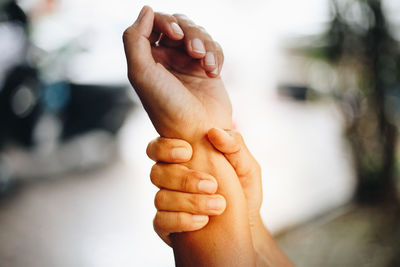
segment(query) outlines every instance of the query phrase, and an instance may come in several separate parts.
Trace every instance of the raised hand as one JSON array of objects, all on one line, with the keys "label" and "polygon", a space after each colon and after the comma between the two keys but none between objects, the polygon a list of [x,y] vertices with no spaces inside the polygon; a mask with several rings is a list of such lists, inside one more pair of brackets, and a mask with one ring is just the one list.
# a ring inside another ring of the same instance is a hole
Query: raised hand
[{"label": "raised hand", "polygon": [[[232,124],[230,101],[218,73],[222,65],[223,58],[218,45],[199,27],[182,15],[171,16],[156,14],[148,7],[144,7],[135,23],[124,32],[124,43],[128,66],[128,76],[151,120],[158,133],[164,137],[184,139],[190,143],[193,149],[192,159],[184,165],[194,170],[210,174],[218,180],[218,192],[226,199],[226,208],[224,213],[217,217],[211,218],[209,224],[200,231],[171,235],[171,241],[177,266],[255,266],[255,256],[252,244],[245,197],[234,170],[224,156],[215,150],[207,140],[206,134],[211,127],[230,129]],[[156,42],[160,32],[167,37]],[[210,52],[213,52],[215,65],[212,65],[212,58]],[[183,32],[183,37],[177,26],[173,23],[177,24]],[[203,43],[204,51],[199,41]]]},{"label": "raised hand", "polygon": [[[196,25],[184,15],[171,15],[155,13],[148,7],[144,7],[135,23],[124,32],[124,42],[128,65],[128,76],[139,96],[152,121],[160,135],[168,137],[180,137],[190,141],[201,138],[210,127],[215,126],[227,129],[231,128],[231,104],[222,81],[218,75],[222,67],[224,58],[220,46],[215,42],[204,29]],[[162,33],[161,41],[157,41]]]}]

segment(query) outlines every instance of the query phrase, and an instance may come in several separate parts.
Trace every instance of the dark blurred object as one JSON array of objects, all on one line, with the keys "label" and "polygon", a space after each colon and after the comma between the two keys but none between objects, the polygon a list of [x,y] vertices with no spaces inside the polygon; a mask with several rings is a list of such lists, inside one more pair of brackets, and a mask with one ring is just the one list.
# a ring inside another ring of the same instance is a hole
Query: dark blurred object
[{"label": "dark blurred object", "polygon": [[278,92],[280,96],[299,101],[305,101],[307,98],[308,87],[307,86],[289,85],[280,85],[278,88]]},{"label": "dark blurred object", "polygon": [[64,130],[62,135],[64,139],[70,138],[80,133],[88,131],[92,129],[104,129],[115,135],[122,125],[128,112],[132,105],[132,103],[128,94],[129,92],[126,87],[117,87],[103,86],[85,85],[69,84],[70,92],[70,100],[64,111],[63,120],[64,126]]},{"label": "dark blurred object", "polygon": [[0,91],[3,86],[6,75],[17,65],[27,65],[27,55],[30,47],[28,37],[28,19],[22,9],[17,5],[15,1],[9,1],[7,0],[0,3],[0,34],[1,38],[0,47]]},{"label": "dark blurred object", "polygon": [[28,18],[21,8],[20,8],[14,0],[6,0],[2,2],[4,3],[0,3],[0,12],[1,10],[0,17],[0,22],[6,22],[4,21],[18,23],[26,27],[28,23]]},{"label": "dark blurred object", "polygon": [[[66,140],[80,134],[97,129],[102,130],[115,134],[122,124],[128,111],[132,105],[127,88],[120,86],[80,85],[72,84],[67,81],[62,81],[49,84],[41,82],[39,72],[34,63],[27,57],[30,46],[26,32],[26,39],[18,40],[23,42],[23,58],[16,61],[15,66],[0,66],[1,68],[6,69],[2,85],[0,85],[0,124],[2,129],[0,133],[0,145],[11,141],[27,147],[34,145],[34,139],[33,135],[34,129],[40,118],[45,113],[50,113],[59,118],[62,130],[61,139]],[[28,18],[14,1],[8,1],[0,6],[0,26],[16,24],[23,27],[26,31]]]},{"label": "dark blurred object", "polygon": [[62,128],[62,139],[64,140],[89,131],[95,129],[101,129],[111,133],[115,134],[122,124],[132,104],[126,87],[111,86],[83,85],[72,84],[65,82],[61,82],[49,85],[42,85],[38,79],[38,75],[36,70],[27,66],[16,66],[7,77],[3,88],[0,92],[0,125],[2,125],[2,130],[0,133],[0,144],[10,141],[13,141],[25,146],[33,146],[33,134],[34,128],[40,117],[43,112],[50,112],[55,114],[60,117]]},{"label": "dark blurred object", "polygon": [[0,47],[5,50],[0,52],[0,195],[7,191],[15,178],[29,179],[30,178],[53,177],[65,172],[86,169],[91,166],[98,166],[107,162],[114,157],[115,147],[115,136],[122,125],[133,105],[129,94],[130,90],[124,86],[83,85],[75,84],[59,77],[51,77],[54,81],[44,81],[41,77],[50,77],[42,70],[37,67],[38,56],[46,52],[37,50],[29,40],[29,19],[15,1],[8,1],[0,4],[0,34],[3,38]]},{"label": "dark blurred object", "polygon": [[38,71],[27,63],[27,55],[29,48],[29,44],[27,31],[28,25],[28,19],[26,15],[15,1],[7,0],[0,4],[0,35],[2,35],[2,50],[0,56],[0,123],[1,127],[0,136],[0,149],[10,136],[11,137],[26,146],[32,145],[31,133],[39,114],[37,102],[40,86]]},{"label": "dark blurred object", "polygon": [[358,179],[358,185],[356,197],[360,202],[379,202],[398,203],[396,183],[398,175],[395,168],[396,164],[396,150],[400,120],[400,44],[391,34],[391,30],[384,14],[381,1],[377,0],[331,0],[332,20],[325,34],[313,39],[311,45],[299,49],[311,58],[324,61],[331,66],[334,76],[338,78],[336,83],[332,84],[332,96],[336,99],[343,112],[346,123],[346,134],[352,149],[355,168]]},{"label": "dark blurred object", "polygon": [[36,70],[27,66],[18,66],[11,70],[8,76],[6,77],[4,85],[0,93],[0,124],[2,129],[0,133],[0,146],[9,141],[15,141],[25,146],[29,146],[33,145],[32,134],[35,125],[40,115],[40,108],[37,101],[38,101],[40,94],[40,83],[38,79],[38,75]]}]

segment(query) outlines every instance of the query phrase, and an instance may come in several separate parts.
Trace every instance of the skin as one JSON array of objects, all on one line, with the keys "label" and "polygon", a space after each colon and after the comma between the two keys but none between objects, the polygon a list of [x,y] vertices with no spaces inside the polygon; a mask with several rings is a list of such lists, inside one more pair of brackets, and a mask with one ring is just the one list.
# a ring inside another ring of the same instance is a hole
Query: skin
[{"label": "skin", "polygon": [[[223,55],[220,48],[204,30],[196,25],[183,15],[170,15],[155,13],[148,7],[144,7],[135,23],[124,32],[124,44],[128,67],[128,76],[155,128],[162,137],[185,139],[193,149],[192,158],[183,165],[199,172],[207,173],[217,178],[218,192],[226,201],[226,207],[223,214],[209,219],[207,226],[198,231],[172,234],[170,238],[177,266],[255,266],[255,256],[248,218],[246,200],[236,173],[224,156],[214,149],[207,139],[206,135],[209,129],[215,127],[230,129],[232,125],[231,104],[219,74],[223,61]],[[214,54],[215,65],[206,64],[208,53]],[[172,28],[174,22],[180,27],[182,34]],[[184,223],[189,219],[181,214],[178,219]],[[155,45],[160,36],[163,32],[163,38]]]},{"label": "skin", "polygon": [[[157,209],[157,213],[154,219],[154,229],[167,244],[171,244],[170,238],[171,233],[200,230],[207,225],[207,221],[200,223],[193,221],[184,224],[176,218],[178,214],[186,214],[186,216],[213,216],[221,214],[225,207],[225,201],[221,202],[219,209],[210,209],[206,202],[213,203],[220,195],[216,194],[217,186],[215,178],[207,174],[194,171],[181,164],[190,160],[192,150],[187,142],[178,139],[158,138],[148,144],[147,152],[148,156],[157,163],[153,167],[150,175],[152,183],[160,188],[155,198],[155,205]],[[256,253],[257,266],[294,266],[276,243],[263,223],[259,212],[262,201],[261,168],[248,149],[241,135],[237,132],[218,129],[211,129],[208,133],[208,138],[211,144],[226,157],[236,171],[246,198],[253,243]],[[177,148],[187,150],[183,157],[175,158],[172,151]],[[203,187],[204,181],[209,182],[213,186]]]}]

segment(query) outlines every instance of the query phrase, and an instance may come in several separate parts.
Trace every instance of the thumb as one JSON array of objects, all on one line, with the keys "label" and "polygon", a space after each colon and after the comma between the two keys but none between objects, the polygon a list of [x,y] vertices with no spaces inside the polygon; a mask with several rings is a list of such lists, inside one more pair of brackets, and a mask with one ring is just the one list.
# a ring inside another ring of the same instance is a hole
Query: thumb
[{"label": "thumb", "polygon": [[250,175],[259,169],[258,164],[248,149],[240,133],[235,131],[226,131],[218,128],[214,128],[208,131],[208,138],[211,143],[218,151],[222,152],[227,159],[235,170],[239,178]]},{"label": "thumb", "polygon": [[132,84],[137,84],[139,79],[146,70],[148,68],[156,64],[152,56],[150,43],[148,39],[151,35],[154,21],[154,13],[150,6],[144,6],[139,14],[137,19],[132,26],[126,29],[123,35],[123,39],[125,52],[128,66],[128,76]]}]

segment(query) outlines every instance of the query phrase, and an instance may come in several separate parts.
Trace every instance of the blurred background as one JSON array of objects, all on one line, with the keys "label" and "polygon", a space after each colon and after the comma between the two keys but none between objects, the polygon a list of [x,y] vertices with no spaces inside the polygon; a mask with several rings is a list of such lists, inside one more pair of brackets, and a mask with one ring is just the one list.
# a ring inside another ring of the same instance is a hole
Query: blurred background
[{"label": "blurred background", "polygon": [[275,0],[169,1],[83,0],[0,0],[0,266],[86,266],[174,266],[172,250],[159,239],[152,229],[153,199],[156,189],[148,179],[152,163],[145,155],[146,144],[157,135],[128,82],[121,33],[134,21],[143,4],[151,5],[154,10],[169,13],[184,13],[206,29],[224,47],[225,63],[222,75],[233,104],[235,124],[262,167],[264,200],[261,212],[265,223],[297,266],[400,266],[400,240],[398,131],[400,124],[400,2],[396,0],[312,0],[303,1]]}]

